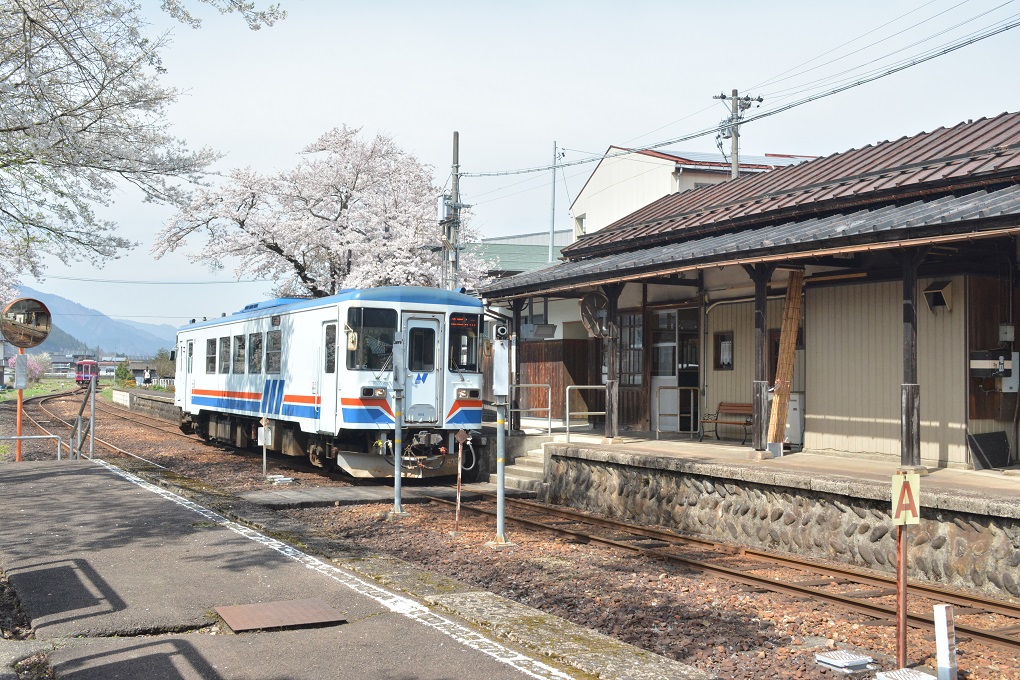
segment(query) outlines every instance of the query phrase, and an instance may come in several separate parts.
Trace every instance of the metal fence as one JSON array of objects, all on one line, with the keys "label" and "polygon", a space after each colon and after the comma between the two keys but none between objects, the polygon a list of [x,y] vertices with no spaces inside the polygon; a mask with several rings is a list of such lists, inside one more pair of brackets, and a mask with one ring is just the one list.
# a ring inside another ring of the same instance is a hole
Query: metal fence
[{"label": "metal fence", "polygon": [[551,435],[552,427],[552,410],[551,406],[552,392],[552,388],[550,384],[521,384],[510,386],[511,394],[511,403],[513,403],[514,390],[526,388],[545,388],[547,396],[546,407],[533,407],[525,409],[509,409],[509,413],[521,413],[540,412],[545,411],[547,414],[547,430],[549,435]]},{"label": "metal fence", "polygon": [[[700,389],[696,387],[659,386],[656,391],[656,440],[663,431],[661,425],[664,417],[676,417],[676,432],[680,434],[697,434],[700,430],[700,426],[695,417],[696,411],[695,407],[700,401]],[[662,391],[677,391],[677,413],[663,413],[662,408]],[[687,412],[688,426],[687,430],[681,430],[681,418],[684,414],[682,409],[680,396],[682,392],[688,392]]]},{"label": "metal fence", "polygon": [[573,385],[566,388],[565,397],[565,404],[566,438],[566,442],[570,443],[570,429],[571,417],[574,415],[582,415],[586,416],[599,415],[607,415],[607,411],[582,411],[572,412],[570,409],[570,400],[571,390],[577,391],[586,390],[601,391],[605,392],[607,389],[607,385]]}]

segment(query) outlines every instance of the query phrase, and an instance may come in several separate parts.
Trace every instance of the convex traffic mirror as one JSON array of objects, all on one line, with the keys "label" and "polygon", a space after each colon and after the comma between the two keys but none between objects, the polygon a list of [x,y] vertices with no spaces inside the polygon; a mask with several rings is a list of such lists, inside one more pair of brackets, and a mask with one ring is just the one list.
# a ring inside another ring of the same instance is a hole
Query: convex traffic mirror
[{"label": "convex traffic mirror", "polygon": [[37,300],[29,298],[22,298],[13,301],[5,307],[0,318],[0,332],[5,340],[12,345],[21,348],[31,348],[37,346],[43,342],[49,334],[51,326],[51,316],[49,311],[43,303]]}]

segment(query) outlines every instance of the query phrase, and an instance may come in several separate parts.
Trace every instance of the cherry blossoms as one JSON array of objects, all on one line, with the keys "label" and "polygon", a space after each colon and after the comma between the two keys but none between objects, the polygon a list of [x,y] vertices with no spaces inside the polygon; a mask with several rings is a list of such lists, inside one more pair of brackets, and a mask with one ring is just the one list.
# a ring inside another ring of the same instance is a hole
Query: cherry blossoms
[{"label": "cherry blossoms", "polygon": [[[273,294],[327,296],[344,289],[387,285],[439,285],[441,259],[433,247],[440,241],[435,207],[440,191],[434,184],[431,169],[398,147],[391,138],[379,134],[367,141],[359,136],[360,130],[343,127],[328,132],[304,149],[296,168],[265,176],[250,169],[235,169],[218,189],[197,191],[189,205],[177,212],[157,237],[153,252],[158,258],[196,239],[188,258],[218,269],[235,262],[233,274],[277,281]],[[459,285],[473,289],[480,281],[486,268],[480,259],[461,253]],[[475,236],[462,230],[461,243]]]}]

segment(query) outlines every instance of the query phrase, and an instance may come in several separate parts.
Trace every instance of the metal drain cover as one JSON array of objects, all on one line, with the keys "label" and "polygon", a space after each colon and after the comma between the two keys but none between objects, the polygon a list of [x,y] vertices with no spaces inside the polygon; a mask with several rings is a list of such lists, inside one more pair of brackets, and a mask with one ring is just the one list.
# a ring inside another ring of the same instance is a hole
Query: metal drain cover
[{"label": "metal drain cover", "polygon": [[244,631],[299,627],[333,623],[347,623],[342,614],[322,601],[315,599],[306,599],[241,605],[215,607],[215,611],[235,633]]}]

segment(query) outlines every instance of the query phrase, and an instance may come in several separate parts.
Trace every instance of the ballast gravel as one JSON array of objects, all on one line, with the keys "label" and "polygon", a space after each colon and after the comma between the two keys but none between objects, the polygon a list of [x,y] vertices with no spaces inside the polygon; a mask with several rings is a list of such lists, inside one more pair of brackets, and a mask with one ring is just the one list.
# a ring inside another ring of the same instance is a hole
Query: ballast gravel
[{"label": "ballast gravel", "polygon": [[[814,654],[837,649],[868,653],[884,671],[895,668],[895,627],[809,601],[769,592],[758,592],[720,578],[605,547],[572,543],[539,531],[508,525],[511,547],[496,552],[484,544],[496,538],[493,520],[463,513],[455,533],[453,509],[436,505],[404,505],[410,516],[400,521],[386,521],[391,504],[284,511],[289,528],[297,521],[309,534],[357,546],[361,550],[397,557],[415,565],[508,598],[727,679],[849,677],[819,667]],[[221,495],[274,487],[263,477],[261,455],[242,453],[137,427],[115,417],[99,415],[103,436],[170,470],[156,473],[182,489],[214,489]],[[960,679],[1020,680],[1020,658],[1001,649],[961,641],[958,660]],[[350,485],[348,481],[271,460],[269,473],[288,475],[298,487]],[[935,644],[931,633],[910,629],[908,658],[935,675]],[[5,638],[32,638],[26,619],[15,610],[16,596],[0,597],[0,620]],[[26,459],[53,459],[52,448],[26,445]],[[0,433],[11,434],[13,419],[0,418]],[[45,668],[35,668],[21,678],[47,678]],[[77,411],[77,404],[69,402],[65,409]],[[102,454],[116,464],[117,456]],[[14,459],[9,451],[2,460]]]}]

